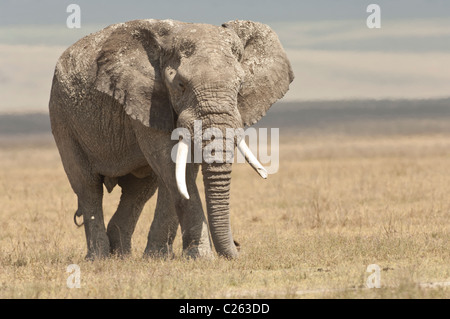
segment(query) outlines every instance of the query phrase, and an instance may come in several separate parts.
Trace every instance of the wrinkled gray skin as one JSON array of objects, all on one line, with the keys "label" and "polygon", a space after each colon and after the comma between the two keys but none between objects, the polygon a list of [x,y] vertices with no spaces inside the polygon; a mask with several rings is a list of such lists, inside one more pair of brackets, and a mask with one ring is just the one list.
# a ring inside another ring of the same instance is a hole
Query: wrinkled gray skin
[{"label": "wrinkled gray skin", "polygon": [[[137,20],[111,26],[80,40],[64,52],[58,61],[55,71],[49,106],[53,134],[69,181],[78,198],[78,212],[83,218],[89,259],[105,257],[112,253],[125,254],[130,252],[132,235],[144,205],[158,188],[157,208],[149,233],[145,255],[167,255],[172,253],[172,246],[179,223],[181,225],[184,254],[194,257],[212,256],[209,230],[218,255],[230,258],[237,257],[238,253],[231,234],[229,202],[231,164],[202,163],[202,169],[208,218],[207,223],[195,182],[200,164],[187,164],[186,181],[190,199],[183,199],[177,188],[175,178],[175,164],[171,159],[171,150],[177,142],[170,139],[173,128],[183,127],[193,131],[194,120],[203,120],[203,131],[209,127],[217,127],[225,133],[225,128],[240,128],[256,123],[274,102],[285,94],[293,77],[291,67],[275,33],[266,25],[249,21],[231,21],[221,26],[185,23],[169,20]],[[118,184],[122,189],[121,201],[106,229],[102,209],[103,184],[109,192]]]}]

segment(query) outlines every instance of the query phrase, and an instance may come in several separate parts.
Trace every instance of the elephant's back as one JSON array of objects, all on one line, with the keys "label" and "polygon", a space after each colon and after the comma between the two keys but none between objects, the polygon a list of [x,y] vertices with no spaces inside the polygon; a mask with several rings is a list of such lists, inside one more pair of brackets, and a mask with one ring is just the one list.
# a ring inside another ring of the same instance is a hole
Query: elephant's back
[{"label": "elephant's back", "polygon": [[94,33],[92,33],[82,38],[66,49],[59,58],[56,64],[53,81],[53,87],[56,81],[60,90],[72,99],[78,100],[87,95],[87,91],[91,88],[96,77],[97,69],[97,60],[105,42],[114,31],[125,24],[119,23],[107,27]]},{"label": "elephant's back", "polygon": [[113,99],[105,94],[95,90],[93,84],[96,78],[97,66],[97,59],[101,54],[104,44],[112,33],[124,24],[115,24],[84,37],[65,50],[58,60],[55,69],[50,97],[49,108],[52,130],[54,135],[60,135],[67,131],[84,145],[88,145],[92,148],[92,152],[86,148],[87,153],[97,153],[112,154],[115,150],[109,150],[106,141],[114,139],[115,145],[119,145],[120,150],[127,149],[129,144],[133,145],[137,143],[132,132],[129,121],[121,105]]}]

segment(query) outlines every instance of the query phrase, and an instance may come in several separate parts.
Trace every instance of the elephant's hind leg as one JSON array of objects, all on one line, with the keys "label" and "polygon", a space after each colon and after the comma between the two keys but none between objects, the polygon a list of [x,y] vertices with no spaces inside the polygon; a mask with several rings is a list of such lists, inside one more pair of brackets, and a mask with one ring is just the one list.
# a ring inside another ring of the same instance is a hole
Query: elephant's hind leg
[{"label": "elephant's hind leg", "polygon": [[106,232],[104,221],[102,205],[103,193],[103,186],[101,176],[93,171],[89,161],[79,144],[68,132],[62,131],[54,132],[55,140],[59,149],[63,165],[71,185],[78,198],[78,206],[77,215],[82,214],[84,225],[88,252],[85,259],[91,259],[107,257],[109,254],[109,241]]},{"label": "elephant's hind leg", "polygon": [[155,192],[158,185],[156,176],[153,174],[144,178],[138,178],[131,174],[119,178],[118,183],[122,190],[122,194],[118,208],[108,224],[107,233],[110,242],[111,252],[120,255],[129,254],[131,251],[131,239],[138,220],[145,204]]}]

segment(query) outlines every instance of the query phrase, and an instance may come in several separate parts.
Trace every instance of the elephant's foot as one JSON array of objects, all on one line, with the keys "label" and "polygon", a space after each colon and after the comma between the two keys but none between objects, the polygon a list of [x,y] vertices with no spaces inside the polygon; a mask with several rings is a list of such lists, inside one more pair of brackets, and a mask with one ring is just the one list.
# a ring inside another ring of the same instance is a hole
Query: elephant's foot
[{"label": "elephant's foot", "polygon": [[183,248],[183,256],[195,259],[200,258],[213,259],[214,255],[212,249],[212,247],[209,236],[209,231],[206,222],[202,221],[202,222],[189,228],[185,228],[182,232]]},{"label": "elephant's foot", "polygon": [[110,255],[110,248],[108,243],[108,245],[104,243],[102,244],[93,245],[91,246],[96,246],[89,249],[85,257],[86,260],[90,261],[108,258]]},{"label": "elephant's foot", "polygon": [[149,242],[144,252],[144,258],[153,258],[170,259],[174,257],[172,244],[164,243],[166,244],[159,245],[153,244]]},{"label": "elephant's foot", "polygon": [[131,254],[131,238],[132,238],[131,234],[127,234],[122,231],[119,227],[110,223],[107,230],[107,235],[109,239],[110,247],[110,253],[119,256],[123,256]]},{"label": "elephant's foot", "polygon": [[[183,256],[189,258],[195,259],[200,258],[211,259],[215,259],[210,245],[208,241],[206,244],[191,244],[187,248],[183,250]],[[156,258],[169,259],[174,257],[173,248],[171,244],[156,245],[151,243],[149,243],[146,248],[144,252],[144,257]]]},{"label": "elephant's foot", "polygon": [[131,254],[131,238],[130,240],[126,240],[118,242],[112,241],[110,247],[110,252],[111,254],[116,256],[123,257]]},{"label": "elephant's foot", "polygon": [[102,231],[104,232],[91,233],[87,241],[88,245],[88,251],[85,259],[88,260],[104,259],[110,256],[110,244],[106,232]]},{"label": "elephant's foot", "polygon": [[209,245],[204,247],[200,246],[195,246],[193,245],[183,250],[183,256],[184,256],[189,259],[190,258],[195,259],[199,258],[206,259],[210,259],[210,260],[214,259],[214,255]]}]

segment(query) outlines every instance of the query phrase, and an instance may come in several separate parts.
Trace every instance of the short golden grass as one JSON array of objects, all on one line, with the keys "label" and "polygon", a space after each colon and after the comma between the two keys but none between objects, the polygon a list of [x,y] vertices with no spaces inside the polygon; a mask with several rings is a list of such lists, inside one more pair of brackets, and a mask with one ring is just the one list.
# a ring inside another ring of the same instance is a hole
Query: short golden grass
[{"label": "short golden grass", "polygon": [[[177,236],[174,260],[142,259],[156,198],[151,199],[145,208],[134,235],[132,255],[124,259],[114,258],[92,262],[83,261],[86,250],[84,230],[76,228],[72,220],[76,205],[76,198],[69,185],[54,145],[35,147],[10,146],[0,149],[0,298],[266,298],[450,298],[450,287],[444,284],[434,288],[424,287],[425,282],[450,282],[450,136],[432,136],[363,138],[331,136],[283,138],[280,148],[280,168],[278,173],[263,181],[245,164],[234,165],[232,181],[232,227],[235,238],[242,246],[239,260],[187,260],[181,256],[181,238]],[[381,289],[366,289],[366,281],[370,273],[365,271],[370,263],[381,267]],[[71,264],[79,265],[81,272],[81,289],[68,289],[66,267]],[[104,206],[106,221],[114,212],[121,194],[118,188],[111,194],[105,195]]]}]

